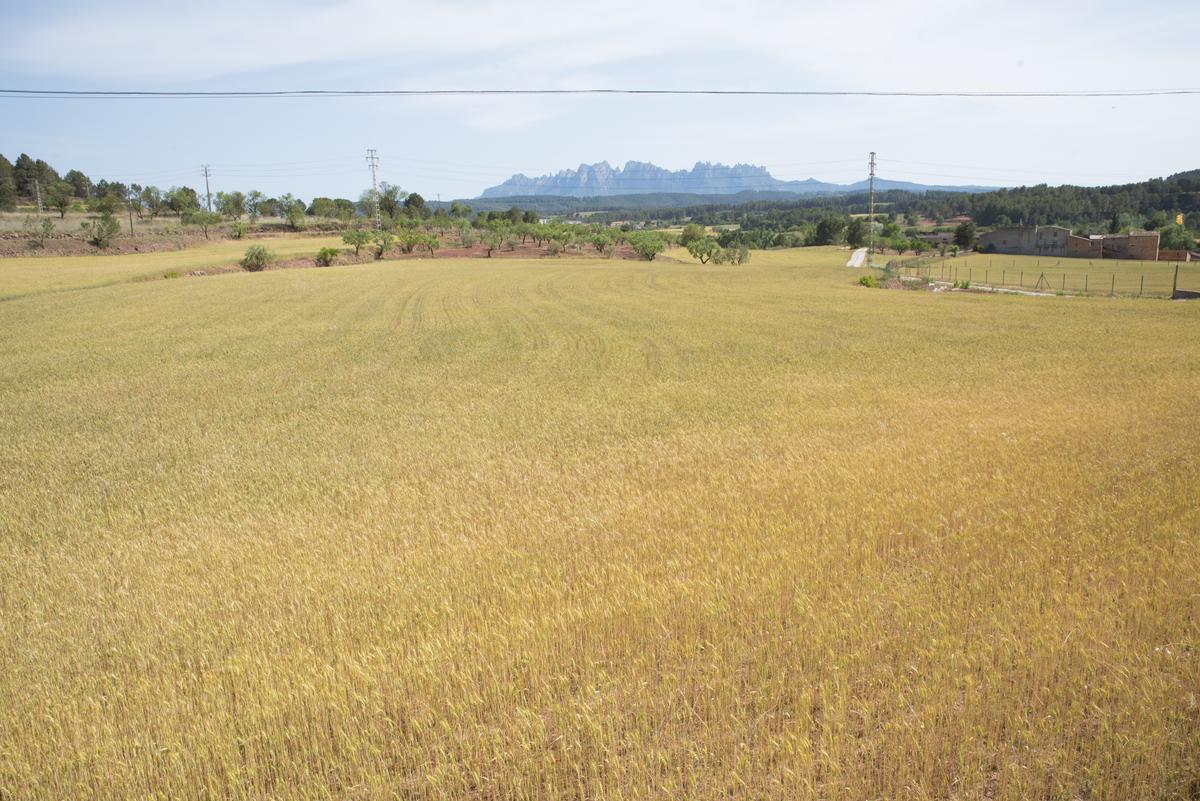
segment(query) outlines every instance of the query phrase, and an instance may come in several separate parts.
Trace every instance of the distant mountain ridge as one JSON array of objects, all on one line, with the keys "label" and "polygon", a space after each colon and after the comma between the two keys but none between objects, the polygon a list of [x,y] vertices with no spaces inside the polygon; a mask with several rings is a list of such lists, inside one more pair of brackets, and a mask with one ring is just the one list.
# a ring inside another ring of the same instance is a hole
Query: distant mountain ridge
[{"label": "distant mountain ridge", "polygon": [[[692,169],[671,171],[648,162],[629,161],[622,167],[613,167],[606,160],[594,164],[582,164],[576,169],[566,169],[554,174],[534,177],[517,174],[500,184],[486,189],[481,193],[480,198],[547,196],[584,198],[634,194],[676,193],[698,195],[723,195],[751,191],[802,194],[841,194],[862,191],[868,187],[867,180],[846,184],[827,183],[811,178],[803,180],[783,180],[773,177],[765,167],[741,163],[731,166],[698,161]],[[995,187],[969,186],[934,186],[876,178],[876,190],[898,189],[916,192],[939,191],[976,192],[989,191]]]}]

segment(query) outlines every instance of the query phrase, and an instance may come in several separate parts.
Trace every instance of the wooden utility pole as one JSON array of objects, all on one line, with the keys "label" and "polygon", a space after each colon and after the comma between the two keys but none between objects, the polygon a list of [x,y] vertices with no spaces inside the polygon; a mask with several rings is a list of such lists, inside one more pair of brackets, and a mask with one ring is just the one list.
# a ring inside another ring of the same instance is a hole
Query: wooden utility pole
[{"label": "wooden utility pole", "polygon": [[205,180],[207,204],[207,209],[210,213],[212,210],[212,196],[209,182],[210,174],[210,165],[202,165],[202,169]]}]

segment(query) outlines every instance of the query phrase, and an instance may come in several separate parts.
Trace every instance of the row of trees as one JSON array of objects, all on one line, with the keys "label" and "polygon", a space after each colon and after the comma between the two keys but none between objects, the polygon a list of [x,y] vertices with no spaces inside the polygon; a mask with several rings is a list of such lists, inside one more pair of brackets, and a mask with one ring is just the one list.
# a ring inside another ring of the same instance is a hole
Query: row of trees
[{"label": "row of trees", "polygon": [[426,250],[432,257],[443,243],[469,250],[480,245],[488,257],[501,250],[513,251],[529,242],[553,255],[569,251],[593,250],[602,255],[611,255],[617,246],[627,244],[641,258],[652,260],[672,243],[672,239],[662,232],[639,232],[627,233],[598,226],[529,220],[524,213],[514,214],[502,213],[489,215],[481,214],[473,219],[459,218],[447,225],[441,224],[436,215],[422,221],[403,220],[376,230],[357,228],[345,231],[342,236],[344,242],[352,247],[357,257],[365,248],[379,259],[394,248],[406,254]]},{"label": "row of trees", "polygon": [[[208,202],[192,187],[180,186],[167,189],[105,180],[95,181],[76,169],[62,175],[46,162],[23,153],[13,163],[0,154],[0,211],[13,211],[20,201],[35,202],[39,197],[44,206],[58,212],[61,218],[74,209],[82,209],[97,215],[119,213],[127,208],[140,219],[171,215],[180,217],[207,209]],[[257,219],[267,217],[287,218],[296,214],[334,219],[348,222],[358,216],[372,216],[377,205],[387,216],[429,217],[430,211],[420,195],[403,193],[399,188],[384,183],[377,201],[369,191],[357,202],[344,198],[317,197],[307,204],[290,194],[272,197],[258,191],[217,192],[213,198],[213,211],[230,220]],[[456,203],[451,213],[460,215],[464,207]]]},{"label": "row of trees", "polygon": [[[769,228],[730,228],[720,231],[715,242],[723,248],[746,247],[756,249],[782,248],[829,245],[846,245],[856,248],[868,245],[870,230],[866,216],[848,216],[826,213],[814,222],[805,223],[794,230],[776,231]],[[905,229],[886,215],[875,221],[875,244],[877,248],[904,251],[925,252],[937,246],[917,236],[913,229]],[[968,221],[960,224],[953,231],[953,242],[946,246],[961,249],[972,247],[976,239],[976,227]],[[685,227],[685,231],[704,230],[700,224],[694,223]]]},{"label": "row of trees", "polygon": [[718,264],[728,263],[741,264],[749,260],[749,245],[745,242],[739,242],[727,237],[724,243],[720,237],[710,237],[704,227],[697,224],[688,224],[683,229],[678,239],[679,244],[686,248],[691,255],[703,264],[711,262]]},{"label": "row of trees", "polygon": [[611,255],[616,247],[626,245],[641,259],[652,261],[674,243],[681,244],[704,263],[710,262],[742,264],[750,257],[747,246],[723,247],[694,225],[677,238],[664,231],[623,231],[603,226],[529,220],[525,214],[506,213],[479,214],[472,220],[460,218],[447,227],[437,226],[434,219],[374,230],[357,228],[345,231],[342,236],[344,242],[352,248],[356,257],[366,252],[379,259],[396,249],[403,253],[426,252],[432,257],[442,245],[467,249],[481,247],[489,258],[497,251],[512,251],[530,242],[552,255],[570,251],[592,251],[605,256]]},{"label": "row of trees", "polygon": [[[0,210],[15,210],[18,200],[33,201],[38,198],[62,218],[71,210],[84,210],[98,216],[117,214],[126,211],[140,219],[174,215],[186,224],[196,224],[206,229],[223,221],[252,223],[263,218],[281,218],[294,228],[303,227],[305,217],[323,218],[349,224],[357,219],[379,217],[385,229],[393,230],[425,219],[444,229],[457,220],[472,219],[472,207],[456,200],[447,208],[431,209],[420,193],[409,193],[395,185],[384,182],[377,192],[365,190],[357,201],[346,198],[315,197],[308,204],[289,193],[274,198],[258,191],[219,191],[212,197],[212,212],[208,211],[208,200],[188,186],[166,188],[101,180],[97,183],[75,169],[62,176],[48,164],[22,153],[14,164],[0,154]],[[538,214],[514,207],[505,211],[482,212],[474,221],[480,225],[496,221],[530,224],[539,221]]]}]

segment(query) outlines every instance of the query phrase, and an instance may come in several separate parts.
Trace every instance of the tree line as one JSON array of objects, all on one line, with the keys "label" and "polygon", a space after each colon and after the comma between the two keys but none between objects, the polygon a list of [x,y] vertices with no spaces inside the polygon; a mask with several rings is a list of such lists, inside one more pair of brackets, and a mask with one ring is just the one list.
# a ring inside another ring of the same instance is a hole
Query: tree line
[{"label": "tree line", "polygon": [[[207,197],[202,201],[200,193],[188,186],[173,186],[165,190],[155,186],[104,180],[94,181],[83,172],[73,169],[62,175],[45,161],[21,153],[13,163],[0,153],[0,211],[14,211],[20,201],[32,203],[40,199],[45,207],[59,213],[60,219],[76,207],[95,214],[114,214],[129,209],[140,219],[172,215],[180,217],[207,209]],[[243,192],[216,192],[213,199],[214,212],[230,219],[273,217],[286,218],[290,212],[339,219],[353,217],[357,205],[349,199],[317,197],[307,205],[289,193],[274,198],[257,191]]]},{"label": "tree line", "polygon": [[[1082,234],[1114,234],[1136,229],[1160,231],[1164,248],[1195,249],[1196,232],[1200,231],[1200,169],[1139,183],[1105,187],[1049,186],[1043,185],[978,193],[887,191],[876,193],[876,220],[883,228],[875,233],[891,248],[910,243],[918,250],[923,246],[915,238],[919,219],[933,220],[935,231],[953,232],[960,247],[965,243],[953,226],[964,216],[983,229],[1017,225],[1061,225]],[[856,242],[853,220],[868,214],[869,194],[854,194],[782,200],[761,199],[736,205],[712,203],[691,206],[611,210],[592,215],[589,220],[669,225],[692,221],[704,226],[737,228],[739,238],[755,247],[784,247]],[[1184,225],[1175,224],[1176,214],[1184,214]]]},{"label": "tree line", "polygon": [[[1087,233],[1107,233],[1115,216],[1122,226],[1155,230],[1172,223],[1178,213],[1184,214],[1186,227],[1200,230],[1200,169],[1132,184],[1101,187],[1057,186],[1040,185],[976,193],[935,191],[916,193],[900,189],[876,192],[876,208],[891,220],[924,218],[939,222],[966,216],[982,227],[1057,224]],[[731,225],[778,230],[793,230],[818,221],[822,216],[867,214],[869,197],[865,191],[846,195],[780,199],[761,199],[740,203],[711,203],[635,208],[610,209],[592,215],[591,219],[603,222],[617,221],[677,223],[693,220],[707,226]]]},{"label": "tree line", "polygon": [[[142,220],[170,214],[208,234],[211,227],[230,222],[237,237],[245,222],[277,217],[295,231],[304,227],[308,218],[328,219],[344,226],[378,218],[381,228],[394,234],[414,221],[427,221],[441,230],[460,220],[531,225],[540,219],[533,209],[492,209],[476,213],[462,200],[433,209],[422,196],[385,182],[377,190],[365,190],[358,199],[317,197],[307,203],[288,193],[273,198],[257,191],[216,192],[212,199],[212,212],[196,190],[187,186],[159,187],[92,179],[74,168],[61,175],[46,162],[23,153],[12,163],[0,154],[0,210],[14,210],[20,200],[31,201],[37,197],[62,218],[72,209],[82,208],[100,218],[84,225],[116,235],[113,216],[125,212]],[[1200,224],[1200,169],[1146,182],[1109,187],[1033,186],[979,193],[886,191],[877,193],[875,237],[879,247],[919,252],[935,247],[968,247],[974,242],[974,225],[969,233],[946,223],[965,216],[982,228],[1021,224],[1058,224],[1082,233],[1118,233],[1136,228],[1161,231],[1163,248],[1194,249]],[[697,206],[610,210],[589,215],[588,222],[606,226],[621,222],[625,230],[690,223],[722,230],[712,245],[736,255],[741,249],[846,244],[857,247],[866,242],[868,195],[860,194],[781,200],[757,200],[734,205],[711,203]],[[954,233],[954,244],[926,242],[917,226],[920,219],[931,219],[939,232]],[[54,228],[42,220],[39,228],[43,240]],[[1175,214],[1185,215],[1184,225],[1175,224]]]},{"label": "tree line", "polygon": [[457,217],[449,210],[440,208],[424,218],[404,217],[393,218],[376,228],[355,227],[342,232],[342,241],[353,249],[354,256],[361,256],[364,250],[376,259],[382,259],[394,251],[406,254],[425,252],[432,258],[444,244],[469,250],[479,246],[488,258],[501,251],[514,251],[529,243],[551,256],[571,251],[593,251],[600,256],[612,256],[617,246],[626,245],[639,258],[650,261],[679,240],[665,231],[623,231],[605,226],[540,220],[535,214],[514,207],[504,212],[482,212],[471,218],[469,206],[461,206]]}]

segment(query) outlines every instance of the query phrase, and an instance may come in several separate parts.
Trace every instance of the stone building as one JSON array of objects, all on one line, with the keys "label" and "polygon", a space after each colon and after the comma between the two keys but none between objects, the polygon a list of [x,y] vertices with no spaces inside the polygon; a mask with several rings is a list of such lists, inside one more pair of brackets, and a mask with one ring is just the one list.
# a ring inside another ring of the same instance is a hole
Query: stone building
[{"label": "stone building", "polygon": [[1070,229],[1057,226],[1023,226],[997,229],[980,235],[977,250],[991,252],[1020,255],[1049,256],[1067,256],[1067,239],[1071,234]]},{"label": "stone building", "polygon": [[1126,235],[1115,235],[1103,237],[1103,258],[1132,259],[1150,261],[1157,261],[1159,256],[1160,233],[1156,231],[1149,232],[1132,232]]},{"label": "stone building", "polygon": [[1103,237],[1098,235],[1082,236],[1072,234],[1067,238],[1067,257],[1097,259],[1103,258]]},{"label": "stone building", "polygon": [[976,250],[980,251],[1019,255],[1058,256],[1099,259],[1107,258],[1155,261],[1159,259],[1159,232],[1137,231],[1122,235],[1084,236],[1072,234],[1070,230],[1059,226],[1024,226],[997,229],[981,235]]},{"label": "stone building", "polygon": [[917,233],[914,238],[924,241],[934,247],[942,245],[951,245],[955,244],[955,232],[937,232],[935,233]]}]

